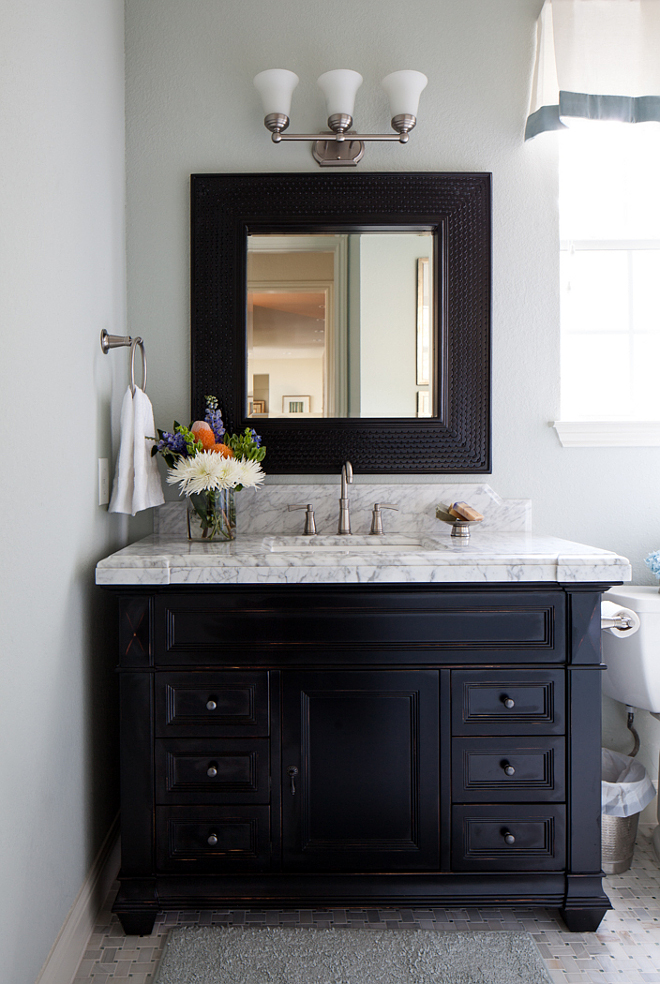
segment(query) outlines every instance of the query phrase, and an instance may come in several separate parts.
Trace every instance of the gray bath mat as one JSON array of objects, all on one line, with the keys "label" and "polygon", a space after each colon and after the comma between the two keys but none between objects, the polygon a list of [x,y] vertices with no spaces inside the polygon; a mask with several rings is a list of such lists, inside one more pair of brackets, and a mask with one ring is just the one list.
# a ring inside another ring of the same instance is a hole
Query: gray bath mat
[{"label": "gray bath mat", "polygon": [[307,929],[279,927],[256,929],[202,927],[171,929],[155,984],[552,984],[533,939],[526,932],[500,932],[448,933],[425,930]]}]

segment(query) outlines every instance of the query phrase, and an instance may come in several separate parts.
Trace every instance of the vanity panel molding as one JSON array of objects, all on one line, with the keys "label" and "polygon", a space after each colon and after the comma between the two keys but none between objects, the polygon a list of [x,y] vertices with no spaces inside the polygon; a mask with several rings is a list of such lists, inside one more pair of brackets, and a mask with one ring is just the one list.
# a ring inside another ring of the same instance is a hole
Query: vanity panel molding
[{"label": "vanity panel molding", "polygon": [[202,805],[212,803],[270,803],[270,781],[269,746],[268,739],[226,739],[217,742],[208,738],[199,739],[158,739],[155,744],[155,772],[156,802],[160,804],[194,803]]},{"label": "vanity panel molding", "polygon": [[452,860],[454,871],[530,871],[562,870],[565,866],[565,811],[563,806],[538,806],[533,804],[498,806],[480,805],[454,806],[454,832],[452,842]]},{"label": "vanity panel molding", "polygon": [[[212,593],[202,587],[193,599],[188,591],[173,590],[155,598],[155,647],[160,665],[218,665],[243,659],[248,652],[256,662],[271,661],[274,656],[305,660],[307,652],[326,649],[333,662],[368,663],[413,658],[423,662],[470,662],[496,663],[506,653],[507,662],[563,662],[565,658],[565,597],[532,587],[512,593],[470,585],[457,590],[449,584],[441,591],[426,584],[380,587],[378,610],[374,609],[373,594],[356,585],[347,592],[345,587],[327,586],[321,604],[316,589],[302,585],[282,593],[258,586]],[[341,609],[341,627],[337,621],[337,611]]]},{"label": "vanity panel molding", "polygon": [[216,871],[222,872],[268,870],[271,864],[270,806],[234,805],[230,806],[177,806],[156,808],[156,866],[159,871],[198,871],[203,875]]},{"label": "vanity panel molding", "polygon": [[594,931],[609,905],[600,881],[600,663],[595,661],[593,626],[603,584],[526,583],[518,584],[251,584],[136,588],[116,586],[121,614],[141,612],[139,657],[123,635],[120,649],[122,788],[122,883],[114,907],[128,933],[148,933],[158,911],[178,908],[383,906],[530,905],[558,906],[570,929]]},{"label": "vanity panel molding", "polygon": [[121,595],[119,601],[119,641],[120,661],[122,666],[144,667],[152,664],[152,647],[154,635],[153,615],[153,596],[136,593],[135,595]]},{"label": "vanity panel molding", "polygon": [[159,737],[181,736],[186,737],[255,737],[269,735],[268,688],[268,675],[265,671],[251,672],[232,672],[208,673],[160,673],[156,679],[156,732]]},{"label": "vanity panel molding", "polygon": [[484,802],[565,801],[566,795],[564,779],[565,745],[563,738],[528,737],[524,739],[505,737],[494,740],[485,748],[481,737],[454,738],[452,745],[452,763],[453,801],[458,802]]}]

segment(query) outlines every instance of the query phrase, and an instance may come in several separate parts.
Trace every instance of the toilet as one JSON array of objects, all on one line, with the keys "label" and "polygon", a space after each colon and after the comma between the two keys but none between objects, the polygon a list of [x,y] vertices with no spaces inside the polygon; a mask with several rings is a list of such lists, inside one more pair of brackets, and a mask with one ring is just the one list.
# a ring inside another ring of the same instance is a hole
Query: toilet
[{"label": "toilet", "polygon": [[635,586],[624,586],[608,590],[603,596],[603,601],[610,601],[636,612],[640,619],[640,629],[627,638],[625,634],[615,635],[608,631],[602,632],[603,662],[608,666],[603,675],[603,693],[627,705],[660,714],[660,593],[657,587]]},{"label": "toilet", "polygon": [[[630,609],[640,617],[640,629],[627,637],[625,633],[615,634],[605,629],[602,633],[602,658],[607,667],[603,674],[602,687],[604,694],[632,708],[649,710],[660,721],[660,593],[657,587],[647,586],[623,586],[608,590],[603,596],[603,600]],[[656,853],[660,859],[660,825],[653,832],[653,842]],[[660,802],[657,815],[660,822]]]}]

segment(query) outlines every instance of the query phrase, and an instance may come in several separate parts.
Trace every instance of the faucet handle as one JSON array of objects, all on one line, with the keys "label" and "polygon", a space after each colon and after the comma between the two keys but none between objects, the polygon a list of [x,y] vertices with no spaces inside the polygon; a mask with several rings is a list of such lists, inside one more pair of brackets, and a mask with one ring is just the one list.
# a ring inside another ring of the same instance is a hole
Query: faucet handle
[{"label": "faucet handle", "polygon": [[287,506],[289,511],[304,509],[306,510],[304,531],[304,535],[316,535],[316,528],[313,504],[291,504]]},{"label": "faucet handle", "polygon": [[395,504],[383,503],[375,503],[373,509],[372,515],[371,534],[382,535],[384,531],[383,529],[381,509],[385,508],[398,511],[399,507]]}]

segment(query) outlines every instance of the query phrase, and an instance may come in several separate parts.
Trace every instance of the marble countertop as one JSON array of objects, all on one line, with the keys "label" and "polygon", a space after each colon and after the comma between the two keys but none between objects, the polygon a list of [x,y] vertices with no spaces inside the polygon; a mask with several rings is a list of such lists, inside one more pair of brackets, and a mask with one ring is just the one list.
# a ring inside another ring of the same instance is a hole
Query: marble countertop
[{"label": "marble countertop", "polygon": [[613,583],[632,579],[629,560],[609,551],[553,537],[523,532],[498,532],[476,529],[466,543],[450,536],[448,532],[399,534],[382,537],[358,536],[321,536],[316,538],[284,535],[239,534],[235,541],[219,543],[191,542],[178,535],[151,535],[118,551],[96,565],[96,583],[103,586],[146,585],[285,583],[434,583],[600,582]]}]

